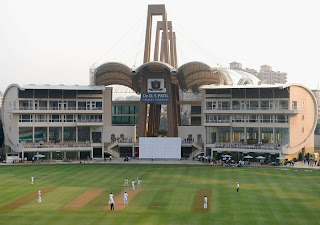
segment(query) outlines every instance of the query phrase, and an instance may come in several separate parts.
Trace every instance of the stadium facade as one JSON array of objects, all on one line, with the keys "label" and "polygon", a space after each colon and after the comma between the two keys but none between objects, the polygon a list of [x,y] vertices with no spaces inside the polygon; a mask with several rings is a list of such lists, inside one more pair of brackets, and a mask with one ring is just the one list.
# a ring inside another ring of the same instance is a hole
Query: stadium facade
[{"label": "stadium facade", "polygon": [[[210,155],[219,158],[222,153],[229,153],[239,160],[244,153],[265,154],[267,157],[285,155],[288,159],[296,157],[300,152],[304,154],[313,152],[313,135],[317,118],[317,104],[314,96],[309,89],[299,84],[285,85],[265,85],[255,76],[244,71],[221,68],[213,68],[203,62],[191,62],[178,66],[175,34],[171,21],[167,21],[165,5],[149,5],[148,10],[145,44],[144,63],[136,68],[131,68],[119,62],[107,62],[90,70],[90,86],[46,85],[21,85],[13,84],[8,87],[3,96],[2,109],[3,127],[7,154],[30,158],[39,153],[50,159],[72,159],[103,158],[109,155],[116,157],[139,157],[139,139],[147,137],[158,137],[160,129],[161,107],[166,106],[168,138],[180,138],[181,146],[180,157],[194,157],[200,154]],[[141,96],[141,101],[112,101],[112,89],[108,85],[125,85]],[[152,20],[153,16],[161,16],[162,20],[157,22],[153,61],[151,61]],[[182,120],[183,108],[191,105],[191,124],[183,127]],[[201,94],[201,100],[188,100],[180,97],[180,93],[188,93]]]}]

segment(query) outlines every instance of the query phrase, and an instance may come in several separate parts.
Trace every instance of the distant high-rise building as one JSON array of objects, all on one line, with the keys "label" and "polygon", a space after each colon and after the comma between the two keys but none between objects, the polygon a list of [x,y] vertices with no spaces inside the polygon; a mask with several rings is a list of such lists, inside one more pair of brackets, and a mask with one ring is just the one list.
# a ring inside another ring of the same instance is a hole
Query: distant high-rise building
[{"label": "distant high-rise building", "polygon": [[261,80],[263,83],[268,84],[276,84],[278,83],[283,84],[287,82],[287,73],[278,71],[277,72],[273,71],[272,72],[272,67],[268,65],[263,65],[260,67],[260,71],[255,70],[250,68],[242,69],[242,64],[234,61],[235,62],[230,63],[230,69],[234,70],[238,70],[247,72],[252,74]]}]

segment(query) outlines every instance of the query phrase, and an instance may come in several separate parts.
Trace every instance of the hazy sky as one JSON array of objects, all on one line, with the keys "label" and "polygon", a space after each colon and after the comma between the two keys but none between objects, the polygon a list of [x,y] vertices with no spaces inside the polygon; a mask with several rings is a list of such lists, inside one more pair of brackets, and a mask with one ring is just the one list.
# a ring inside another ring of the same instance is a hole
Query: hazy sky
[{"label": "hazy sky", "polygon": [[107,61],[116,61],[124,63],[131,67],[142,64],[147,10],[147,4],[161,4],[165,3],[169,20],[173,21],[173,28],[177,34],[178,61],[179,65],[195,60],[204,62],[213,67],[219,65],[227,67],[229,62],[236,61],[241,62],[244,67],[259,69],[261,65],[266,64],[272,66],[275,71],[288,72],[288,83],[302,83],[313,89],[317,88],[320,78],[319,66],[320,43],[319,14],[320,0],[303,0],[199,0],[195,1],[183,0],[160,1],[142,0],[113,1],[104,0],[0,0],[0,91],[4,91],[10,83],[27,84],[89,84],[89,67],[93,65],[97,66]]}]

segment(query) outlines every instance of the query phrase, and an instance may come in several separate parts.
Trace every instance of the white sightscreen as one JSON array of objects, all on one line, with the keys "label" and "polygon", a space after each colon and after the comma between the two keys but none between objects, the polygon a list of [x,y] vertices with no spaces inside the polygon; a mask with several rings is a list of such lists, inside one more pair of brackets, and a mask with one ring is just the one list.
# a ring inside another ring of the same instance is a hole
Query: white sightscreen
[{"label": "white sightscreen", "polygon": [[180,159],[181,157],[181,138],[171,137],[140,137],[139,140],[139,157],[140,159],[147,158],[152,159],[162,158],[162,159],[166,158],[171,159],[169,158]]}]

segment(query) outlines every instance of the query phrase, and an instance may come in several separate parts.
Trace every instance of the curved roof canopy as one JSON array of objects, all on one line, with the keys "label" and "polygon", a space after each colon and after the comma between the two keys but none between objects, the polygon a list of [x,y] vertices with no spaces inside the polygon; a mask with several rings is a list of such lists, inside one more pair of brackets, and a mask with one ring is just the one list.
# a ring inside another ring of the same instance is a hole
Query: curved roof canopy
[{"label": "curved roof canopy", "polygon": [[115,84],[127,86],[127,87],[132,88],[132,81],[130,71],[131,73],[131,68],[130,68],[124,64],[115,62],[109,62],[104,64],[103,64],[96,68],[94,75],[94,84],[97,85],[103,85],[107,86],[108,85],[115,85]]},{"label": "curved roof canopy", "polygon": [[126,86],[132,89],[137,93],[141,93],[142,80],[145,73],[152,74],[156,74],[158,78],[162,74],[171,73],[171,79],[172,83],[178,85],[182,91],[192,90],[195,94],[199,92],[199,88],[203,85],[218,84],[227,85],[250,84],[259,84],[260,80],[253,75],[242,71],[231,70],[222,68],[212,68],[207,64],[200,62],[190,62],[183,65],[176,69],[166,63],[158,61],[151,61],[143,64],[137,68],[132,69],[124,64],[115,62],[111,62],[103,64],[96,69],[94,75],[94,85],[112,85],[117,84]]}]

